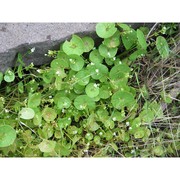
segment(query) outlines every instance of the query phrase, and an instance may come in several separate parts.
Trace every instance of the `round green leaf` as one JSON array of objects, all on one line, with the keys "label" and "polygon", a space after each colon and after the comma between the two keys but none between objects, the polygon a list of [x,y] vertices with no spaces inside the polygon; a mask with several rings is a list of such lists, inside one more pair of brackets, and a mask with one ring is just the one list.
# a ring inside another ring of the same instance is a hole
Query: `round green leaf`
[{"label": "round green leaf", "polygon": [[78,133],[78,128],[75,126],[69,126],[67,130],[68,133],[72,135],[74,135]]},{"label": "round green leaf", "polygon": [[72,35],[72,39],[69,41],[71,42],[65,41],[62,47],[63,51],[68,55],[73,55],[71,54],[79,55],[83,54],[84,50],[84,44],[82,40],[79,36],[75,35]]},{"label": "round green leaf", "polygon": [[67,57],[67,60],[58,59],[54,59],[51,63],[51,67],[54,69],[59,68],[68,68],[69,66],[69,62]]},{"label": "round green leaf", "polygon": [[75,71],[79,71],[83,68],[84,64],[84,62],[83,58],[77,55],[70,55],[72,56],[68,56],[70,57],[69,60],[70,64],[70,68]]},{"label": "round green leaf", "polygon": [[13,82],[15,78],[15,75],[13,71],[9,70],[8,70],[5,72],[4,79],[6,82]]},{"label": "round green leaf", "polygon": [[79,85],[77,82],[73,87],[74,92],[77,94],[82,94],[84,92],[85,88],[85,86]]},{"label": "round green leaf", "polygon": [[112,58],[116,55],[118,48],[109,48],[103,44],[100,45],[98,50],[99,50],[100,55],[106,58]]},{"label": "round green leaf", "polygon": [[113,106],[117,109],[123,109],[125,107],[129,107],[135,103],[135,101],[133,95],[131,93],[124,91],[120,91],[120,90],[118,91],[114,94],[113,95],[111,99],[111,102]]},{"label": "round green leaf", "polygon": [[139,43],[142,48],[143,49],[147,49],[147,45],[148,46],[146,42],[146,39],[143,33],[140,29],[137,29],[137,35],[138,41]]},{"label": "round green leaf", "polygon": [[98,23],[96,26],[96,32],[99,37],[104,38],[108,38],[112,36],[117,30],[116,26],[115,28],[115,23]]},{"label": "round green leaf", "polygon": [[123,44],[127,51],[128,50],[132,47],[132,46],[136,44],[137,40],[137,38],[136,31],[132,29],[130,30],[126,32],[126,31],[121,35]]},{"label": "round green leaf", "polygon": [[30,94],[28,100],[28,107],[33,108],[34,108],[40,105],[41,101],[41,94],[39,93],[33,93],[35,94]]},{"label": "round green leaf", "polygon": [[108,66],[112,66],[114,63],[114,59],[112,58],[105,58],[105,61]]},{"label": "round green leaf", "polygon": [[96,135],[94,138],[95,145],[96,143],[97,145],[102,143],[100,142],[101,140],[101,138],[100,137]]},{"label": "round green leaf", "polygon": [[47,140],[43,140],[38,146],[41,152],[44,152],[49,153],[53,151],[54,151],[55,145],[56,147],[56,142],[55,141]]},{"label": "round green leaf", "polygon": [[34,118],[35,114],[34,110],[30,108],[22,108],[20,112],[19,113],[19,117],[23,119],[28,120]]},{"label": "round green leaf", "polygon": [[158,50],[160,55],[161,55],[162,58],[168,58],[169,54],[169,47],[167,42],[165,38],[161,36],[158,36],[156,40],[156,46]]},{"label": "round green leaf", "polygon": [[75,76],[77,80],[77,83],[82,86],[84,86],[88,84],[90,79],[90,76],[87,70],[83,69],[82,70],[78,72]]},{"label": "round green leaf", "polygon": [[50,122],[54,120],[57,116],[57,114],[55,110],[51,108],[47,107],[45,107],[42,112],[42,116],[46,122]]},{"label": "round green leaf", "polygon": [[116,80],[129,76],[129,72],[132,70],[125,64],[118,64],[120,65],[115,65],[110,71],[109,76],[111,80]]},{"label": "round green leaf", "polygon": [[103,44],[109,48],[114,48],[119,46],[120,44],[120,34],[118,30],[112,37],[108,38],[103,41]]},{"label": "round green leaf", "polygon": [[33,119],[33,123],[35,126],[39,126],[41,124],[42,120],[42,114],[39,110],[39,112],[36,112],[35,115]]},{"label": "round green leaf", "polygon": [[111,131],[107,131],[105,135],[106,140],[108,141],[112,139],[113,137],[113,133]]},{"label": "round green leaf", "polygon": [[90,61],[94,63],[102,63],[104,58],[104,57],[100,55],[99,51],[96,49],[95,49],[92,51],[91,52],[89,56]]},{"label": "round green leaf", "polygon": [[43,72],[42,77],[44,82],[48,84],[51,83],[52,80],[54,76],[54,71],[50,70],[46,70],[48,71]]},{"label": "round green leaf", "polygon": [[98,80],[100,80],[102,82],[106,80],[107,78],[108,73],[108,69],[105,65],[98,63],[96,64],[89,64],[87,68],[89,73],[93,79]]},{"label": "round green leaf", "polygon": [[50,64],[53,69],[60,68],[64,69],[68,69],[69,67],[69,59],[67,55],[68,54],[63,53],[65,52],[59,51],[57,57],[57,59],[55,59],[50,63],[52,64]]},{"label": "round green leaf", "polygon": [[134,133],[134,136],[136,139],[143,138],[145,134],[145,130],[144,129],[139,127],[139,128],[136,129]]},{"label": "round green leaf", "polygon": [[63,90],[60,91],[59,90],[56,94],[53,99],[54,99],[55,104],[57,104],[60,97],[67,96],[67,93]]},{"label": "round green leaf", "polygon": [[9,146],[14,143],[14,142],[16,138],[16,132],[11,126],[7,125],[2,125],[4,126],[0,126],[0,147],[5,147]]},{"label": "round green leaf", "polygon": [[71,100],[67,97],[61,97],[58,99],[57,106],[57,107],[61,109],[65,108],[69,108],[71,104]]},{"label": "round green leaf", "polygon": [[161,146],[157,146],[153,148],[153,151],[156,156],[162,156],[164,153],[163,147]]},{"label": "round green leaf", "polygon": [[81,95],[77,97],[76,97],[74,101],[74,107],[75,105],[76,109],[81,110],[83,110],[87,108],[90,110],[96,109],[95,108],[95,103],[91,98],[86,95]]},{"label": "round green leaf", "polygon": [[113,121],[117,121],[122,122],[123,121],[125,116],[124,115],[123,113],[118,111],[119,110],[115,110],[112,114],[111,118]]},{"label": "round green leaf", "polygon": [[90,141],[91,140],[93,139],[93,134],[89,132],[87,134],[86,132],[85,138]]},{"label": "round green leaf", "polygon": [[43,138],[47,139],[51,138],[53,136],[54,132],[53,126],[50,124],[46,123],[43,127],[42,132],[45,137]]},{"label": "round green leaf", "polygon": [[86,37],[88,36],[84,37],[83,36],[82,40],[84,44],[84,52],[88,52],[93,49],[94,45],[94,40],[90,37]]},{"label": "round green leaf", "polygon": [[86,94],[91,98],[98,96],[99,92],[99,88],[97,84],[95,83],[91,83],[87,85],[85,89]]},{"label": "round green leaf", "polygon": [[60,128],[65,128],[70,125],[72,121],[71,118],[70,118],[64,117],[66,118],[62,118],[58,120],[58,124]]},{"label": "round green leaf", "polygon": [[110,97],[111,95],[111,89],[109,85],[102,85],[99,90],[99,97],[102,99],[106,99]]}]

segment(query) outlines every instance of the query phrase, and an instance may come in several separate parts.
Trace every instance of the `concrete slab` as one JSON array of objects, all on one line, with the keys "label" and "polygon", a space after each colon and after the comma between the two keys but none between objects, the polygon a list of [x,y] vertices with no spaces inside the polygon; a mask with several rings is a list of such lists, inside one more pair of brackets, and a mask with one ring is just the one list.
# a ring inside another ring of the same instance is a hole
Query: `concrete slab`
[{"label": "concrete slab", "polygon": [[51,60],[43,55],[48,52],[47,51],[51,49],[58,49],[61,42],[69,38],[72,34],[76,34],[85,35],[83,34],[93,35],[95,30],[95,23],[0,23],[0,71],[4,72],[8,67],[12,67],[15,62],[15,58],[18,52],[25,53],[30,49],[34,47],[36,48],[33,54],[27,56],[24,60],[28,65],[33,61],[35,65],[39,65],[47,63]]}]

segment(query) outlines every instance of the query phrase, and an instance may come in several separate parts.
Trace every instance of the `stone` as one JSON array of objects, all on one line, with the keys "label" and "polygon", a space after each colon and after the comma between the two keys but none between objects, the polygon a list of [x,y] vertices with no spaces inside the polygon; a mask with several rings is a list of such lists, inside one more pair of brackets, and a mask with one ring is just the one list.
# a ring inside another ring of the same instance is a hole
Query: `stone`
[{"label": "stone", "polygon": [[[26,65],[30,64],[32,61],[36,65],[40,65],[44,64],[49,63],[52,59],[46,56],[48,50],[58,50],[60,46],[60,43],[70,38],[72,34],[76,34],[80,36],[88,35],[97,38],[95,30],[96,23],[0,23],[0,71],[3,72],[8,68],[14,66],[17,58],[17,53],[19,52],[26,55],[23,59]],[[141,23],[129,23],[135,28],[143,24]],[[31,54],[27,54],[28,50],[35,47],[35,51]],[[154,24],[151,23],[147,25],[150,27]]]},{"label": "stone", "polygon": [[40,65],[49,63],[52,59],[44,55],[50,50],[58,50],[61,42],[62,42],[70,38],[72,34],[77,34],[81,36],[86,35],[95,36],[95,23],[0,23],[0,72],[4,72],[8,67],[14,67],[18,51],[23,54],[26,54],[30,49],[35,47],[35,51],[31,54],[26,55],[23,60],[27,65],[32,62],[36,65]]}]

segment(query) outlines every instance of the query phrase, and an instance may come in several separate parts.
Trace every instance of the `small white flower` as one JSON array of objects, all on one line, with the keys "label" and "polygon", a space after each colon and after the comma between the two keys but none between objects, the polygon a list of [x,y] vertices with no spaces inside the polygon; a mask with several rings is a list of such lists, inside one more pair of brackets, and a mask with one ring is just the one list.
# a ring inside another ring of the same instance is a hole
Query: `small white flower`
[{"label": "small white flower", "polygon": [[88,151],[89,150],[85,150],[83,151],[87,153]]},{"label": "small white flower", "polygon": [[81,105],[80,104],[80,109],[84,109],[85,108]]},{"label": "small white flower", "polygon": [[112,120],[115,121],[118,119],[115,117],[113,117]]},{"label": "small white flower", "polygon": [[34,63],[32,61],[30,65],[33,67],[34,65]]},{"label": "small white flower", "polygon": [[36,71],[39,73],[42,71],[39,69]]},{"label": "small white flower", "polygon": [[131,149],[131,154],[134,154],[135,152],[134,148],[132,151]]},{"label": "small white flower", "polygon": [[110,52],[109,51],[107,54],[110,58],[111,56]]},{"label": "small white flower", "polygon": [[101,132],[99,132],[99,135],[102,136],[104,134]]},{"label": "small white flower", "polygon": [[129,127],[129,130],[132,130],[132,127]]},{"label": "small white flower", "polygon": [[116,60],[116,57],[113,57],[113,60]]},{"label": "small white flower", "polygon": [[69,59],[70,62],[72,62],[72,59]]},{"label": "small white flower", "polygon": [[62,109],[62,113],[66,112],[65,111],[65,109]]},{"label": "small white flower", "polygon": [[68,119],[69,120],[71,120],[70,116]]},{"label": "small white flower", "polygon": [[35,50],[35,47],[31,48],[31,52],[32,54]]},{"label": "small white flower", "polygon": [[92,62],[89,64],[94,65],[96,65]]},{"label": "small white flower", "polygon": [[72,134],[77,134],[77,130],[76,130],[72,132],[74,133]]},{"label": "small white flower", "polygon": [[113,135],[116,136],[116,132],[114,132]]},{"label": "small white flower", "polygon": [[5,109],[5,112],[8,113],[10,111],[7,109]]},{"label": "small white flower", "polygon": [[49,96],[49,99],[53,98],[51,97],[53,96]]},{"label": "small white flower", "polygon": [[121,60],[120,62],[119,60],[119,64],[122,64]]},{"label": "small white flower", "polygon": [[131,124],[128,122],[126,122],[126,126],[129,126]]},{"label": "small white flower", "polygon": [[98,84],[95,83],[94,86],[96,89],[98,86]]},{"label": "small white flower", "polygon": [[56,73],[59,77],[61,73],[60,71],[56,71]]},{"label": "small white flower", "polygon": [[95,72],[98,73],[99,73],[99,69],[96,69]]}]

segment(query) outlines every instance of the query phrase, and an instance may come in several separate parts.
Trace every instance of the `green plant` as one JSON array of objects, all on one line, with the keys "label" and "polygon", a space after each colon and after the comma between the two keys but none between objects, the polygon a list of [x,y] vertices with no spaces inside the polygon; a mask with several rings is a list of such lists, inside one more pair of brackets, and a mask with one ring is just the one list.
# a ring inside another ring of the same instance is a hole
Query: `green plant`
[{"label": "green plant", "polygon": [[[26,157],[33,156],[56,157],[72,156],[76,157],[89,156],[99,157],[100,156],[144,157],[149,156],[163,156],[171,154],[178,155],[177,152],[180,148],[178,132],[178,128],[169,132],[164,128],[161,132],[159,127],[153,126],[157,119],[166,118],[161,105],[162,101],[171,105],[172,101],[166,98],[166,94],[163,90],[159,98],[155,98],[148,91],[146,82],[140,81],[141,73],[141,61],[146,57],[153,57],[155,62],[159,62],[164,61],[169,58],[172,52],[170,50],[171,43],[165,39],[172,40],[177,32],[175,30],[173,36],[168,33],[164,38],[162,31],[163,24],[148,40],[146,37],[149,31],[146,27],[141,27],[136,30],[126,24],[118,23],[98,23],[96,27],[97,34],[102,42],[98,44],[92,38],[87,36],[82,38],[76,35],[72,35],[71,41],[66,41],[60,46],[60,50],[56,51],[49,51],[48,56],[54,58],[49,65],[38,68],[31,64],[26,67],[23,62],[22,55],[18,55],[18,65],[12,70],[8,69],[4,75],[0,72],[0,81],[1,85],[0,96],[0,156],[21,156]],[[169,135],[169,139],[174,139],[166,152],[162,146],[163,138]],[[151,148],[152,143],[154,148]]]}]

